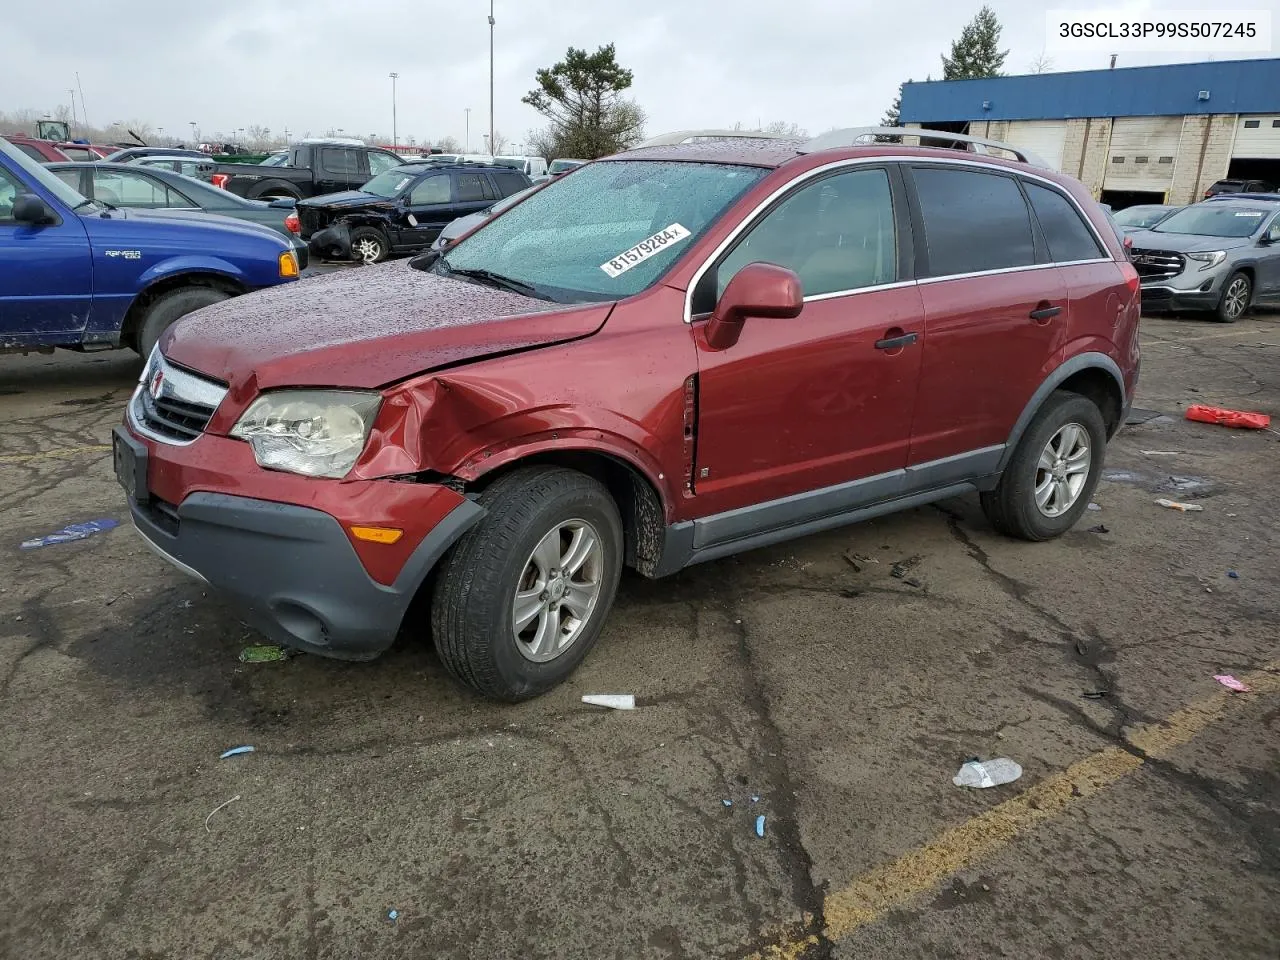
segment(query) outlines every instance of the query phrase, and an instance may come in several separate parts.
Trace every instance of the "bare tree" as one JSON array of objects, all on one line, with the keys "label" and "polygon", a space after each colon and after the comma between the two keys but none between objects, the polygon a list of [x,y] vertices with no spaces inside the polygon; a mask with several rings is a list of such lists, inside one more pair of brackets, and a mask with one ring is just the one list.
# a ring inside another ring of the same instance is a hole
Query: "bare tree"
[{"label": "bare tree", "polygon": [[808,137],[808,133],[806,129],[802,128],[794,122],[790,123],[783,121],[774,121],[767,124],[762,128],[762,132],[772,135],[795,138],[804,138]]},{"label": "bare tree", "polygon": [[463,152],[462,144],[455,138],[451,136],[444,136],[435,141],[434,146],[437,149],[446,154],[457,154]]},{"label": "bare tree", "polygon": [[490,154],[496,156],[505,153],[510,142],[506,136],[499,130],[494,130],[494,141],[490,146],[489,150]]},{"label": "bare tree", "polygon": [[246,128],[246,134],[249,141],[248,146],[257,151],[268,149],[272,145],[270,128],[262,125],[256,124]]},{"label": "bare tree", "polygon": [[1040,74],[1052,71],[1054,64],[1054,60],[1043,52],[1031,60],[1028,71],[1032,74]]}]

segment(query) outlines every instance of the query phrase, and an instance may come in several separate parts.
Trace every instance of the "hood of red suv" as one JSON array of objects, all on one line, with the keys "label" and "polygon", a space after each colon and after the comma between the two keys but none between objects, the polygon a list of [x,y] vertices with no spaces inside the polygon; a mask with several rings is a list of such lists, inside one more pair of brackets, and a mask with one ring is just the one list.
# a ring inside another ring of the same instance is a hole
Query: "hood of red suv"
[{"label": "hood of red suv", "polygon": [[161,351],[172,362],[228,383],[235,393],[290,386],[374,388],[461,361],[582,338],[600,330],[613,304],[566,305],[426,273],[399,262],[372,267],[363,267],[237,297],[195,312],[172,326],[161,341]]}]

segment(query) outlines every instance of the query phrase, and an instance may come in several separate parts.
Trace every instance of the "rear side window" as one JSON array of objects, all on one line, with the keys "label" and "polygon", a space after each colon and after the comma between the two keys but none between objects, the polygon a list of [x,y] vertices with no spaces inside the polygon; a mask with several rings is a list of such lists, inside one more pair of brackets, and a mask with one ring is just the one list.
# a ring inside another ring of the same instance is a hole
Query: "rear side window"
[{"label": "rear side window", "polygon": [[337,148],[328,148],[320,150],[321,164],[324,172],[337,176],[348,177],[354,177],[359,176],[359,154],[356,150]]},{"label": "rear side window", "polygon": [[917,167],[912,170],[923,218],[929,258],[929,276],[939,277],[1034,265],[1035,252],[1029,211],[1015,180],[1007,176],[951,169]]},{"label": "rear side window", "polygon": [[492,176],[502,197],[506,197],[516,193],[525,188],[528,184],[526,179],[516,174],[499,171],[494,171]]},{"label": "rear side window", "polygon": [[46,162],[44,156],[35,148],[27,144],[17,143],[12,145],[25,154],[38,162],[42,163]]},{"label": "rear side window", "polygon": [[59,148],[62,152],[72,160],[81,161],[93,161],[97,159],[96,154],[92,153],[88,148],[68,146],[64,146]]},{"label": "rear side window", "polygon": [[74,189],[79,191],[81,183],[81,174],[80,170],[74,169],[69,170],[64,170],[52,171],[55,176]]},{"label": "rear side window", "polygon": [[1071,202],[1057,191],[1024,181],[1025,187],[1037,220],[1047,243],[1051,260],[1060,263],[1096,259],[1104,255],[1092,234]]},{"label": "rear side window", "polygon": [[485,176],[477,173],[459,173],[457,177],[458,203],[473,202],[497,199]]}]

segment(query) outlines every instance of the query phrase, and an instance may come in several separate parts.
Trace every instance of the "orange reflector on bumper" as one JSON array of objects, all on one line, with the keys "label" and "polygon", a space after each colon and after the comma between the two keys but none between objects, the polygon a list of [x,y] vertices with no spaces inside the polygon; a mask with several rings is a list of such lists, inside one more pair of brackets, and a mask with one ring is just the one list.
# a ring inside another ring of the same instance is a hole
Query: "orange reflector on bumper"
[{"label": "orange reflector on bumper", "polygon": [[385,544],[395,544],[403,535],[403,530],[393,528],[367,526],[350,526],[351,532],[357,539],[370,542]]}]

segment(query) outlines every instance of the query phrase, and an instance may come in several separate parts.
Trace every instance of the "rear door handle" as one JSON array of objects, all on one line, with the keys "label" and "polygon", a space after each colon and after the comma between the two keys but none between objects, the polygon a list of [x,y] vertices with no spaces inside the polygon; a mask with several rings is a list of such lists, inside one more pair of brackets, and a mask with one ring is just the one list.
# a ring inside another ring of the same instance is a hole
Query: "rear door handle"
[{"label": "rear door handle", "polygon": [[876,349],[883,350],[889,350],[898,349],[913,344],[917,341],[918,337],[917,333],[912,332],[889,338],[883,339],[876,341],[874,345]]},{"label": "rear door handle", "polygon": [[1057,316],[1061,313],[1062,309],[1061,305],[1049,305],[1032,310],[1029,315],[1032,320],[1038,321],[1047,320]]}]

